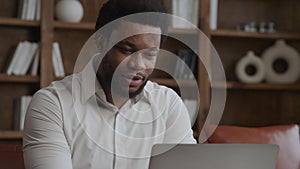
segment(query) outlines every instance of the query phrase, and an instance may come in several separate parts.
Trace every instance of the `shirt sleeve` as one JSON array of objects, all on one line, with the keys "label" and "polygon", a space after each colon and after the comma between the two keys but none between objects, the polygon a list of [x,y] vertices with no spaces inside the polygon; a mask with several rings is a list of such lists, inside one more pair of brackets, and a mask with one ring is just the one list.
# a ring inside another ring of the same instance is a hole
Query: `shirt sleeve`
[{"label": "shirt sleeve", "polygon": [[63,127],[62,113],[59,104],[57,97],[51,92],[47,90],[42,89],[42,91],[37,92],[33,97],[26,114],[26,119],[24,129],[23,143],[24,161],[26,169],[72,169],[72,163],[70,149],[64,134]]},{"label": "shirt sleeve", "polygon": [[180,143],[183,144],[193,144],[197,143],[193,136],[193,132],[188,111],[180,97],[174,92],[172,90],[171,94],[171,98],[169,100],[169,105],[168,115],[166,121],[166,131],[164,143],[171,143],[176,144]]}]

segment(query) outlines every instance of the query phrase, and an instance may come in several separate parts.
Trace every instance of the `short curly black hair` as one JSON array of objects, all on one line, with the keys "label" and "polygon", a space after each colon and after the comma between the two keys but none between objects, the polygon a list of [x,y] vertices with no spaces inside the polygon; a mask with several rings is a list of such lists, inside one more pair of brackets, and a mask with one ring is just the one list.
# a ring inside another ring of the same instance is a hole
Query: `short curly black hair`
[{"label": "short curly black hair", "polygon": [[[168,10],[164,4],[162,4],[160,0],[110,0],[104,4],[100,10],[98,16],[95,27],[95,31],[99,30],[101,28],[105,25],[112,21],[123,17],[128,15],[146,12],[151,12],[168,13]],[[146,24],[157,27],[160,27],[163,34],[167,34],[168,27],[168,23],[169,23],[165,16],[164,18],[156,18],[149,21],[146,17],[144,21],[138,21],[136,22],[141,22],[142,24]],[[166,36],[162,35],[162,42],[164,42],[166,38]]]}]

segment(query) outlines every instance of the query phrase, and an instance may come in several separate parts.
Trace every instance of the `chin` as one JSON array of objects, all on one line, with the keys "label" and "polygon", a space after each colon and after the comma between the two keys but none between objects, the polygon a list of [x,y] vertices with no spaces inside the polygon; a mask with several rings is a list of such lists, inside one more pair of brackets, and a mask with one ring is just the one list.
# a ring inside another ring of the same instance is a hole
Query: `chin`
[{"label": "chin", "polygon": [[129,98],[132,98],[136,96],[141,93],[145,86],[148,80],[148,78],[144,83],[139,86],[139,87],[132,89],[129,88]]}]

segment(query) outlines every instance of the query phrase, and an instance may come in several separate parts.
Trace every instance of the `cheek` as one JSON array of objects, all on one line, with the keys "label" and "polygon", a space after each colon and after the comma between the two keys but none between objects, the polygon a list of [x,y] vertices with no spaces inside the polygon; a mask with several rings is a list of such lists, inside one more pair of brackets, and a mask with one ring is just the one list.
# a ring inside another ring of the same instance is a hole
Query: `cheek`
[{"label": "cheek", "polygon": [[146,69],[145,72],[148,76],[152,73],[154,69],[152,68],[150,69]]},{"label": "cheek", "polygon": [[118,53],[114,52],[109,52],[107,55],[105,60],[103,60],[105,64],[109,69],[113,70],[117,69],[117,67],[122,63],[123,65],[122,60],[123,62],[123,58],[118,55]]},{"label": "cheek", "polygon": [[156,61],[156,59],[152,60],[150,60],[146,63],[147,67],[145,71],[146,74],[150,75],[153,71],[155,67]]}]

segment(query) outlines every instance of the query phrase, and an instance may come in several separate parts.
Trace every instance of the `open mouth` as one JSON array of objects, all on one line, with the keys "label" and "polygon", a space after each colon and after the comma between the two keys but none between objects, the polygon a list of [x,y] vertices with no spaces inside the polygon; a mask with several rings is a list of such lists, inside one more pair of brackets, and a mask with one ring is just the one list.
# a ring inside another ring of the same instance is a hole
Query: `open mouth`
[{"label": "open mouth", "polygon": [[133,74],[129,74],[125,76],[127,81],[128,81],[129,85],[129,87],[135,87],[140,86],[143,82],[145,78],[142,74],[139,73],[134,75]]}]

